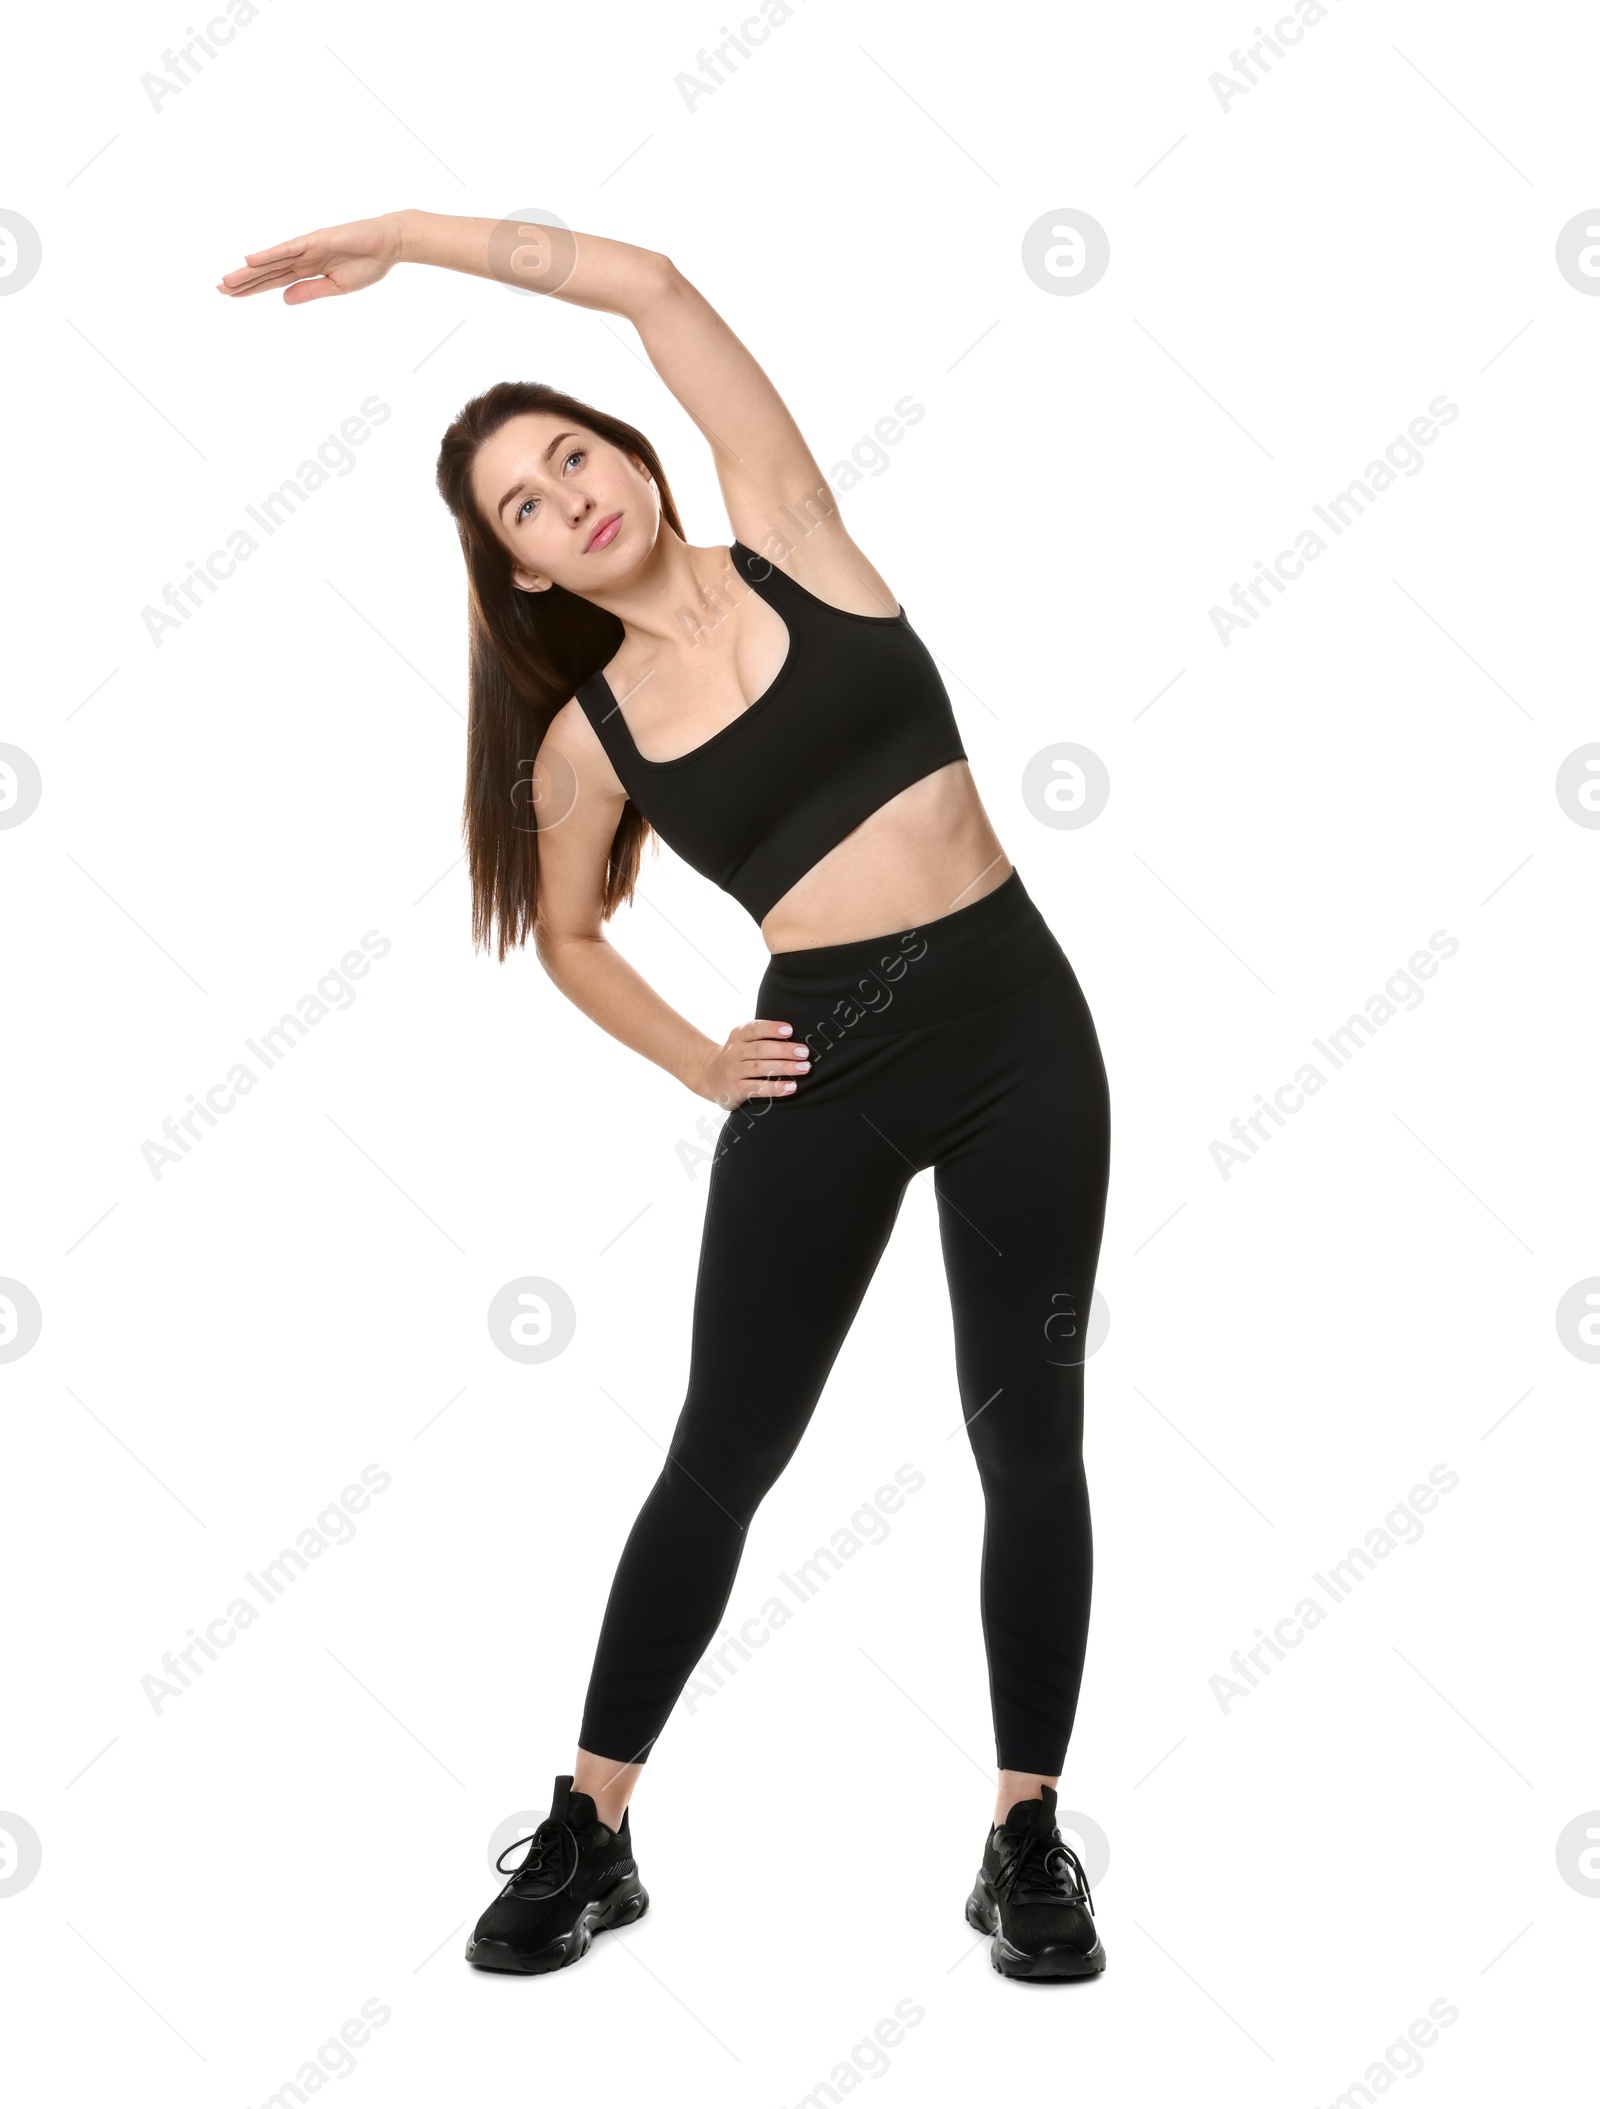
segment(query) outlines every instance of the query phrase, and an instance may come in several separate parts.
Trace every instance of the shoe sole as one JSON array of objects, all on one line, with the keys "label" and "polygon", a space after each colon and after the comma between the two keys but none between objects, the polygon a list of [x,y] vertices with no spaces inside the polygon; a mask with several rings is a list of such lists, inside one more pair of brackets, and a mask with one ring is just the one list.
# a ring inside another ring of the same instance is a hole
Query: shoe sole
[{"label": "shoe sole", "polygon": [[626,1878],[603,1896],[585,1906],[571,1929],[537,1951],[521,1951],[502,1940],[470,1938],[465,1950],[466,1959],[476,1968],[507,1974],[542,1974],[569,1966],[581,1958],[591,1946],[595,1934],[630,1924],[642,1917],[649,1907],[649,1896],[636,1875]]},{"label": "shoe sole", "polygon": [[987,1894],[981,1874],[966,1904],[965,1916],[968,1924],[978,1931],[991,1936],[991,1965],[998,1974],[1027,1981],[1058,1981],[1098,1974],[1108,1966],[1105,1950],[1097,1937],[1091,1950],[1083,1951],[1060,1944],[1047,1946],[1031,1952],[1019,1950],[1001,1934],[998,1906]]}]

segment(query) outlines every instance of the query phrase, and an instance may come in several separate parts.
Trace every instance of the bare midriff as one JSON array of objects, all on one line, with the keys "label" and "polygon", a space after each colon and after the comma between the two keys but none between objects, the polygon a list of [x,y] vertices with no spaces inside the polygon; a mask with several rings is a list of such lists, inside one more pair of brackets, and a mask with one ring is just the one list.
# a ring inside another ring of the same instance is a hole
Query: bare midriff
[{"label": "bare midriff", "polygon": [[1013,869],[984,810],[967,761],[947,764],[899,792],[847,835],[779,899],[760,924],[761,934],[770,952],[785,952],[903,932],[965,908],[1004,882]]}]

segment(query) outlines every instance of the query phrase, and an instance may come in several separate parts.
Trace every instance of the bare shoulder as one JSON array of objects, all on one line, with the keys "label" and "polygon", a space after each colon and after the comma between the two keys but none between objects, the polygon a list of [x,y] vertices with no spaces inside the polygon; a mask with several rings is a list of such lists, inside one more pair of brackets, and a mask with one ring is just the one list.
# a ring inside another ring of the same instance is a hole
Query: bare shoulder
[{"label": "bare shoulder", "polygon": [[827,492],[828,511],[822,511],[814,497],[804,509],[797,505],[749,518],[747,533],[736,524],[737,538],[758,554],[764,555],[815,597],[846,612],[893,619],[901,609],[896,595],[846,529],[831,493]]},{"label": "bare shoulder", "polygon": [[542,739],[534,766],[550,770],[564,766],[578,772],[585,786],[603,791],[612,786],[619,797],[626,797],[625,789],[615,772],[605,748],[581,703],[574,696],[556,711]]},{"label": "bare shoulder", "polygon": [[553,854],[590,864],[608,849],[628,794],[581,704],[573,697],[554,714],[531,765],[531,784],[526,794],[541,841],[541,860]]}]

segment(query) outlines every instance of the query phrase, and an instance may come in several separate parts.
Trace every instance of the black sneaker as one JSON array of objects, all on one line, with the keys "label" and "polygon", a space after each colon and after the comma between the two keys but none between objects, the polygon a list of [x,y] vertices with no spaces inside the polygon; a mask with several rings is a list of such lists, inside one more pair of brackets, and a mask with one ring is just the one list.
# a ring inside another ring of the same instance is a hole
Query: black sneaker
[{"label": "black sneaker", "polygon": [[991,1827],[977,1879],[966,1906],[966,1919],[975,1929],[992,1935],[991,1966],[1002,1974],[1036,1981],[1091,1975],[1106,1968],[1106,1955],[1093,1925],[1093,1908],[1087,1878],[1076,1852],[1062,1840],[1055,1821],[1056,1790],[1046,1784],[1039,1799],[1021,1799],[1010,1808],[1004,1824]]},{"label": "black sneaker", "polygon": [[496,1864],[503,1873],[506,1854],[527,1843],[529,1852],[480,1919],[464,1953],[475,1968],[532,1975],[565,1967],[585,1955],[595,1932],[632,1923],[646,1912],[649,1901],[634,1861],[628,1811],[616,1832],[600,1822],[591,1796],[572,1792],[573,1775],[557,1776],[550,1812],[527,1839],[519,1839],[501,1853]]}]

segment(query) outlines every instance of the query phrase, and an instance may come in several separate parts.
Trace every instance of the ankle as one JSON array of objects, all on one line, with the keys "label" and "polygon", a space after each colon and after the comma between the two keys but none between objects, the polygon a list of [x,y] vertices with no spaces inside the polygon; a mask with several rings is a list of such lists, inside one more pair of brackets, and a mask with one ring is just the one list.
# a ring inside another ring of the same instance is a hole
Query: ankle
[{"label": "ankle", "polygon": [[642,1767],[639,1763],[625,1763],[579,1749],[574,1766],[574,1792],[586,1793],[594,1803],[598,1820],[614,1832],[620,1830],[630,1804],[632,1791]]},{"label": "ankle", "polygon": [[1059,1775],[1041,1775],[1002,1768],[999,1775],[993,1824],[1003,1825],[1011,1809],[1019,1801],[1042,1799],[1044,1787],[1048,1786],[1053,1789],[1058,1787]]}]

